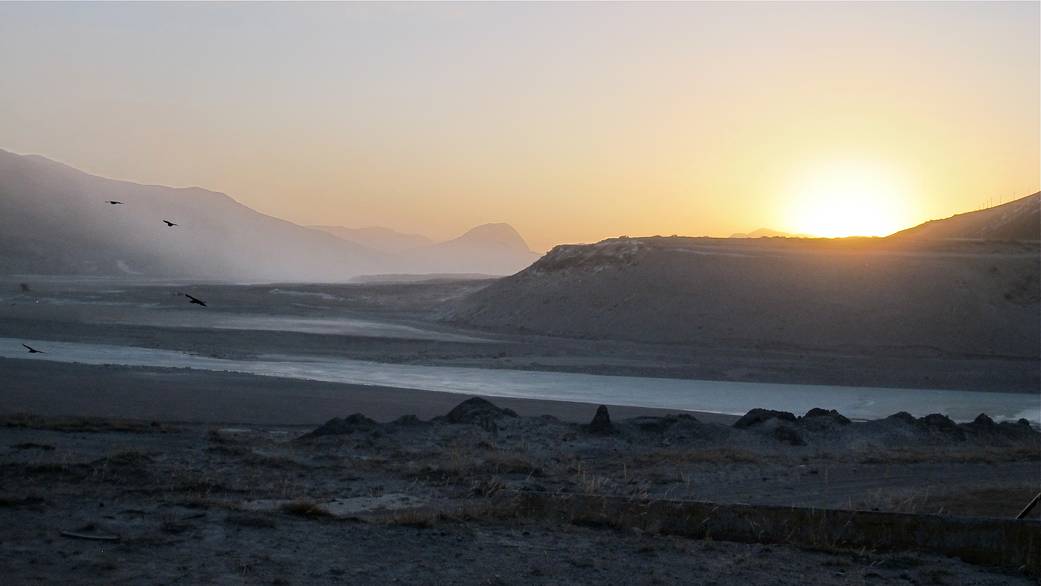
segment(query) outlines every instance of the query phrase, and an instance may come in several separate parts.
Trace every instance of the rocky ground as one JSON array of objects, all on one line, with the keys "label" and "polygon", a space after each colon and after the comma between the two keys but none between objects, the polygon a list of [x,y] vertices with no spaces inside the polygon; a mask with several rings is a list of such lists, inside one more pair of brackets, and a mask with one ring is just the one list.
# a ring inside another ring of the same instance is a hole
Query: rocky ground
[{"label": "rocky ground", "polygon": [[0,420],[0,553],[7,583],[73,582],[118,583],[377,583],[713,583],[1031,583],[1027,576],[924,553],[809,551],[787,545],[739,544],[557,523],[525,517],[501,505],[501,496],[515,493],[588,494],[1012,517],[1041,485],[1041,435],[1024,423],[994,423],[984,416],[969,424],[956,424],[941,416],[917,418],[900,414],[878,421],[850,422],[836,412],[816,411],[801,415],[756,410],[732,424],[702,422],[688,415],[645,416],[612,421],[607,410],[589,413],[590,423],[573,423],[546,416],[520,416],[476,397],[431,420],[407,417],[380,423],[360,414],[336,418],[319,427],[259,426],[237,427],[104,419],[7,416]]}]

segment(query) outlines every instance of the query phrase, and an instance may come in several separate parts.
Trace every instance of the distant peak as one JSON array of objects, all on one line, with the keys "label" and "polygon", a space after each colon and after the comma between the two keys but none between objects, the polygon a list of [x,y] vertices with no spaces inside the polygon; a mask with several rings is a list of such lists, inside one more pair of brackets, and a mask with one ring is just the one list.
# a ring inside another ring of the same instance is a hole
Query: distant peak
[{"label": "distant peak", "polygon": [[758,238],[781,237],[799,238],[806,237],[806,235],[789,233],[768,228],[760,228],[751,232],[745,233],[737,233],[730,235],[730,238]]},{"label": "distant peak", "polygon": [[516,229],[507,223],[489,223],[474,227],[453,241],[460,242],[487,244],[495,244],[517,249],[530,250],[526,242]]},{"label": "distant peak", "polygon": [[506,235],[520,237],[519,233],[508,223],[501,222],[499,223],[490,223],[479,225],[467,231],[463,236],[474,235]]}]

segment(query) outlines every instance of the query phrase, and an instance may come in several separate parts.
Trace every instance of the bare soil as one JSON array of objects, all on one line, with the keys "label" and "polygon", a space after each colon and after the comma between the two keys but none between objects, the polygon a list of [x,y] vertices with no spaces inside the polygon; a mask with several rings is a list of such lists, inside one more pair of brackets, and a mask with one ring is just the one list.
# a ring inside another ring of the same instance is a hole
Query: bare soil
[{"label": "bare soil", "polygon": [[[515,416],[476,400],[431,420],[408,417],[381,424],[357,413],[317,427],[255,425],[230,427],[73,417],[7,416],[0,420],[0,561],[9,583],[299,583],[380,582],[495,584],[674,583],[878,583],[1027,584],[1031,579],[1010,569],[980,567],[922,552],[810,551],[787,545],[740,544],[533,520],[497,505],[496,497],[513,492],[578,493],[970,515],[1013,516],[1041,481],[1039,433],[1010,424],[945,425],[939,421],[897,419],[846,424],[799,418],[794,422],[769,419],[745,427],[697,421],[689,416],[643,416],[613,423],[605,430],[543,416]],[[792,445],[781,427],[800,435],[804,445]],[[76,538],[62,531],[104,540]]]}]

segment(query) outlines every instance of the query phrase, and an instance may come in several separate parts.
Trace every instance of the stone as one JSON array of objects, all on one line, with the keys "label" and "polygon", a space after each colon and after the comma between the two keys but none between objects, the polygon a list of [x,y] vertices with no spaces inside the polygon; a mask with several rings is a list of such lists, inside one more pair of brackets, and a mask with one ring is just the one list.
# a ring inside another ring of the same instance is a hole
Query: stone
[{"label": "stone", "polygon": [[756,408],[751,410],[734,423],[733,427],[741,429],[764,423],[770,419],[776,419],[795,423],[797,419],[794,414],[787,412]]},{"label": "stone", "polygon": [[820,408],[813,408],[804,415],[804,419],[823,418],[827,418],[838,424],[846,425],[852,422],[836,410],[827,410]]},{"label": "stone", "polygon": [[473,397],[462,402],[442,418],[449,423],[458,424],[483,424],[488,421],[504,417],[517,417],[516,413],[510,409],[500,408],[483,398]]},{"label": "stone", "polygon": [[351,434],[357,431],[371,431],[377,428],[380,424],[360,413],[356,413],[344,418],[333,418],[318,428],[302,437],[306,438],[333,435],[342,435]]},{"label": "stone", "polygon": [[591,433],[607,435],[615,432],[615,428],[611,422],[608,410],[605,405],[599,405],[591,422],[587,425],[587,430]]}]

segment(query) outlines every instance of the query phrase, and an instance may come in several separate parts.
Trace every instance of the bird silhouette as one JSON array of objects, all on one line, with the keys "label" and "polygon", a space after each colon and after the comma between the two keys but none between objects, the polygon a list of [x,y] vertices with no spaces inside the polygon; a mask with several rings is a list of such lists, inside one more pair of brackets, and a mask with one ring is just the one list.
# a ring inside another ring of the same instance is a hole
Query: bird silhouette
[{"label": "bird silhouette", "polygon": [[31,354],[40,353],[45,353],[45,352],[35,349],[23,343],[22,345],[29,351],[27,352]]},{"label": "bird silhouette", "polygon": [[107,203],[111,205],[124,205],[124,202],[115,200],[106,200],[106,204]]},{"label": "bird silhouette", "polygon": [[205,302],[189,294],[185,293],[183,295],[189,299],[190,299],[190,304],[197,304],[206,307],[207,305]]},{"label": "bird silhouette", "polygon": [[172,227],[177,226],[179,225],[166,219],[162,220],[168,227]]}]

